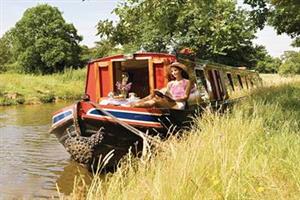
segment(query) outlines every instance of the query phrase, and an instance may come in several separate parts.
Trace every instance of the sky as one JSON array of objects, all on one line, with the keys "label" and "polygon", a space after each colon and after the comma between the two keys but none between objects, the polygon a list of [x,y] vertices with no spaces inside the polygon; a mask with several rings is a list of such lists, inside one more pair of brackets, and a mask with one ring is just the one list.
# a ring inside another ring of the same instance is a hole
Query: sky
[{"label": "sky", "polygon": [[[118,19],[111,11],[118,5],[119,0],[84,0],[86,1],[78,0],[0,0],[0,37],[7,31],[14,26],[17,21],[20,20],[25,10],[36,5],[44,3],[57,7],[63,14],[64,19],[69,23],[73,23],[79,34],[83,36],[83,41],[80,43],[90,47],[94,47],[94,43],[100,39],[96,35],[97,31],[96,26],[99,20],[109,19],[114,20]],[[275,30],[271,26],[267,26],[256,34],[257,37],[254,41],[255,44],[264,45],[271,56],[278,57],[283,54],[284,51],[291,50],[300,50],[300,48],[294,48],[290,46],[292,39],[285,34],[277,35]],[[242,6],[241,0],[238,0],[238,4]]]}]

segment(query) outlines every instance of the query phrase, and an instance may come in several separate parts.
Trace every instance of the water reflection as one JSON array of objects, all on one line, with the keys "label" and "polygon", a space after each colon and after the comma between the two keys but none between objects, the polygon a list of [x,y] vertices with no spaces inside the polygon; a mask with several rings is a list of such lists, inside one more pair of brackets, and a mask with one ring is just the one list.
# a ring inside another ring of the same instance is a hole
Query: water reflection
[{"label": "water reflection", "polygon": [[61,145],[57,141],[54,135],[50,135],[48,131],[50,127],[51,115],[53,111],[65,106],[62,104],[49,104],[45,105],[24,106],[8,107],[0,107],[0,157],[1,161],[0,176],[0,199],[40,199],[58,196],[56,187],[56,183],[60,187],[60,191],[66,194],[70,193],[73,186],[74,177],[80,173],[86,174],[87,179],[89,177],[88,172],[79,165],[70,161],[69,156]]},{"label": "water reflection", "polygon": [[91,173],[88,172],[87,169],[78,164],[73,161],[70,161],[70,163],[64,167],[64,170],[60,172],[61,171],[56,171],[57,175],[59,175],[57,181],[57,185],[59,188],[60,192],[64,193],[65,194],[69,194],[72,192],[73,188],[73,184],[69,184],[72,183],[74,183],[75,178],[80,176],[80,177],[84,179],[85,183],[89,185],[91,182],[92,178]]}]

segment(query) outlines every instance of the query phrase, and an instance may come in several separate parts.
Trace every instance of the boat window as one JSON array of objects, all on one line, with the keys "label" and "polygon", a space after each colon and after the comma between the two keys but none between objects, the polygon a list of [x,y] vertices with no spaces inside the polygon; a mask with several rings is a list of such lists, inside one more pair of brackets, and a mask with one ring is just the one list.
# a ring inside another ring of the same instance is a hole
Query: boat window
[{"label": "boat window", "polygon": [[237,75],[237,76],[239,84],[240,84],[241,88],[243,88],[243,85],[242,80],[240,74]]},{"label": "boat window", "polygon": [[226,84],[230,86],[228,87],[230,91],[234,91],[234,86],[232,78],[232,75],[230,73],[226,73],[227,77],[227,83],[229,84]]},{"label": "boat window", "polygon": [[199,90],[200,88],[201,93],[203,90],[203,92],[207,91],[207,85],[204,73],[205,72],[201,69],[195,69],[196,79],[196,83]]},{"label": "boat window", "polygon": [[246,75],[244,78],[247,89],[249,89],[250,88],[248,82],[248,77]]},{"label": "boat window", "polygon": [[225,92],[222,82],[220,75],[221,72],[222,74],[222,71],[214,70],[215,78],[216,76],[217,85],[217,89],[219,93],[221,99],[222,98],[225,96]]},{"label": "boat window", "polygon": [[250,87],[253,88],[254,86],[254,85],[253,81],[252,76],[249,76]]},{"label": "boat window", "polygon": [[207,70],[208,78],[208,88],[209,94],[210,92],[212,96],[210,96],[214,99],[218,99],[218,95],[216,89],[216,85],[214,81],[214,76],[212,70]]},{"label": "boat window", "polygon": [[238,78],[236,74],[231,74],[232,76],[231,75],[232,79],[232,80],[234,87],[234,91],[237,91],[241,89],[241,87],[239,83]]}]

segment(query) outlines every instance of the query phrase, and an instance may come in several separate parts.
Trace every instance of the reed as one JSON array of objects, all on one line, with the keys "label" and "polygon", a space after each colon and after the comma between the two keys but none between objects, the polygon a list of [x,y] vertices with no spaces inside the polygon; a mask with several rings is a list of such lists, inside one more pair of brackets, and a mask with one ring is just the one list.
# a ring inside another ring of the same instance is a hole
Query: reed
[{"label": "reed", "polygon": [[266,85],[278,85],[291,83],[295,82],[299,82],[300,80],[300,75],[290,75],[284,76],[277,74],[260,74],[263,80],[263,84]]},{"label": "reed", "polygon": [[300,107],[300,83],[299,78],[285,84],[274,85],[255,90],[246,100],[236,105],[232,110],[222,114],[206,111],[202,117],[195,119],[196,123],[193,129],[183,135],[180,139],[173,137],[159,145],[151,154],[149,159],[126,157],[116,172],[112,174],[107,174],[103,177],[96,174],[93,179],[91,184],[85,184],[78,179],[74,186],[74,192],[68,196],[61,196],[61,199],[78,199],[83,197],[87,199],[299,199],[300,193]]},{"label": "reed", "polygon": [[80,98],[84,92],[85,79],[86,69],[82,69],[76,70],[70,69],[61,73],[50,75],[40,76],[42,75],[35,75],[13,74],[9,73],[5,74],[0,74],[0,105],[30,104],[47,103],[62,100],[74,100]]}]

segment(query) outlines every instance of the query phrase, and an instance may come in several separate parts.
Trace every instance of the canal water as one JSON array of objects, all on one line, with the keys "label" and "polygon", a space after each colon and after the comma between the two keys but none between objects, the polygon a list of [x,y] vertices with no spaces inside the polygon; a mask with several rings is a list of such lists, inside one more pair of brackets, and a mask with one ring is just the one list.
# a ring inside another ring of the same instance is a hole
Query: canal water
[{"label": "canal water", "polygon": [[0,107],[0,158],[1,162],[0,169],[0,200],[5,199],[42,199],[55,198],[59,197],[58,189],[63,194],[69,194],[72,190],[75,176],[83,175],[89,179],[89,173],[79,165],[70,160],[70,157],[61,144],[59,144],[55,136],[48,133],[50,128],[51,114],[56,110],[65,106],[67,104],[46,104],[42,105],[19,106],[7,107]]}]

